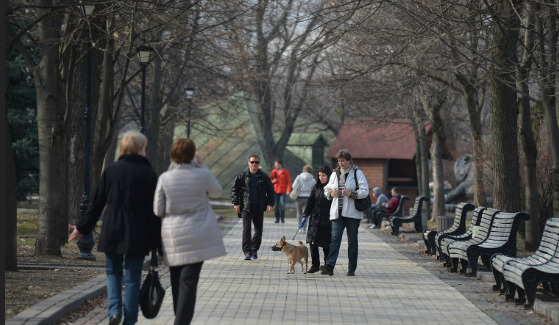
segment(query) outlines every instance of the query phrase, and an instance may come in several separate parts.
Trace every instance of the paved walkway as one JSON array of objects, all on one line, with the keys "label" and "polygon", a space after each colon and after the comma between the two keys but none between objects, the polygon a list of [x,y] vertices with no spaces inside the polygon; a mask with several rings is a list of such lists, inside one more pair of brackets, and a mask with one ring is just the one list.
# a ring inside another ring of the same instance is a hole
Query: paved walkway
[{"label": "paved walkway", "polygon": [[[295,219],[286,219],[286,224],[275,224],[273,218],[265,218],[263,240],[259,259],[255,261],[244,261],[241,246],[242,223],[236,218],[228,227],[224,239],[228,254],[223,257],[205,262],[202,269],[193,324],[309,324],[314,323],[343,324],[541,324],[543,318],[507,302],[501,297],[491,292],[490,284],[463,276],[449,273],[442,267],[439,275],[437,262],[433,262],[433,258],[423,257],[383,231],[366,229],[366,223],[359,228],[359,260],[355,277],[347,277],[347,243],[345,234],[334,276],[316,274],[303,274],[297,266],[295,274],[287,274],[288,262],[282,252],[271,251],[270,247],[284,235],[289,239],[293,237],[297,227]],[[168,287],[160,314],[153,320],[144,319],[140,312],[138,324],[174,324],[171,289]],[[106,298],[101,305],[79,318],[62,324],[96,324],[107,323]],[[37,319],[27,319],[20,313],[18,323],[14,319],[8,324],[41,324]],[[169,286],[168,268],[161,269],[163,286]],[[98,290],[104,279],[100,277],[92,287]],[[297,240],[304,240],[305,234],[298,234]]]},{"label": "paved walkway", "polygon": [[[296,267],[296,275],[286,274],[289,265],[283,253],[271,251],[270,247],[283,235],[291,240],[296,230],[295,219],[288,219],[286,224],[274,224],[272,218],[266,218],[260,258],[255,261],[243,261],[241,246],[242,222],[237,222],[224,238],[229,255],[205,262],[200,279],[194,324],[297,324],[322,323],[336,324],[347,323],[372,324],[466,324],[497,324],[455,289],[450,287],[416,263],[403,256],[371,232],[360,226],[359,235],[359,263],[355,277],[347,277],[347,244],[344,240],[334,275],[304,274]],[[140,319],[138,324],[173,324],[174,318],[170,290],[168,290],[159,316],[153,320]],[[297,239],[304,239],[304,235],[300,234]]]}]

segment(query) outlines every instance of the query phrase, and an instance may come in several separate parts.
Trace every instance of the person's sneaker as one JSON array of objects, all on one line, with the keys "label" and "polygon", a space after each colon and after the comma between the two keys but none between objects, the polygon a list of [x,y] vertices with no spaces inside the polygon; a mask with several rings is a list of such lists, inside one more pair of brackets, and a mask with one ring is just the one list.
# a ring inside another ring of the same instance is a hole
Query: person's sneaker
[{"label": "person's sneaker", "polygon": [[321,274],[332,276],[333,274],[333,270],[327,265],[322,265],[324,266],[320,266]]},{"label": "person's sneaker", "polygon": [[319,271],[319,267],[313,266],[306,272],[309,273],[315,273]]},{"label": "person's sneaker", "polygon": [[245,253],[244,258],[244,260],[251,260],[252,258],[252,254],[248,253]]},{"label": "person's sneaker", "polygon": [[121,321],[121,315],[120,315],[114,314],[116,315],[111,315],[109,318],[109,325],[119,325]]},{"label": "person's sneaker", "polygon": [[276,220],[275,223],[279,223],[279,220]]},{"label": "person's sneaker", "polygon": [[375,229],[375,225],[374,224],[370,226],[369,225],[368,229]]},{"label": "person's sneaker", "polygon": [[255,250],[252,254],[252,260],[254,260],[258,259],[258,256],[256,251]]},{"label": "person's sneaker", "polygon": [[349,276],[355,276],[355,271],[348,271],[346,275]]}]

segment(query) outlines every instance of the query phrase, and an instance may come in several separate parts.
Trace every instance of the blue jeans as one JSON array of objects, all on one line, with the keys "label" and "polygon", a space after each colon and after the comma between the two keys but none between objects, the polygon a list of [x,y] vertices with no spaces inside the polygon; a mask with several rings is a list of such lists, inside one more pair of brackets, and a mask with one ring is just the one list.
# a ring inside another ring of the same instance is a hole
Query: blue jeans
[{"label": "blue jeans", "polygon": [[352,218],[340,217],[336,220],[332,220],[331,223],[332,227],[331,234],[332,234],[329,254],[326,260],[326,265],[332,270],[334,269],[338,256],[342,239],[344,229],[347,229],[348,245],[348,260],[349,258],[348,269],[349,272],[354,272],[357,266],[358,252],[358,230],[361,220]]},{"label": "blue jeans", "polygon": [[124,255],[120,254],[106,253],[106,264],[107,286],[109,308],[108,312],[109,316],[116,315],[123,315],[122,310],[122,290],[123,270],[124,268],[124,283],[125,287],[124,300],[124,320],[123,324],[128,325],[137,323],[139,307],[139,297],[141,282],[141,277],[144,257],[132,256]]},{"label": "blue jeans", "polygon": [[282,193],[282,194],[275,193],[275,200],[274,209],[276,221],[280,221],[284,222],[285,212],[286,193]]}]

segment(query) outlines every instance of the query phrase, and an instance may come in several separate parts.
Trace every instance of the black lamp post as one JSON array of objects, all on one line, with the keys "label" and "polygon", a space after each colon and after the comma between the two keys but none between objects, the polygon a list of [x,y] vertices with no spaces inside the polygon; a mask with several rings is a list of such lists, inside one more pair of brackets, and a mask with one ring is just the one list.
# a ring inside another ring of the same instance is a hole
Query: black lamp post
[{"label": "black lamp post", "polygon": [[145,88],[146,68],[151,59],[151,54],[154,49],[150,46],[146,45],[143,40],[142,43],[137,47],[137,51],[138,57],[141,67],[142,72],[141,93],[141,119],[140,132],[145,133]]},{"label": "black lamp post", "polygon": [[[91,155],[92,139],[91,135],[92,129],[91,123],[92,107],[92,48],[91,27],[88,20],[89,30],[89,37],[87,45],[86,87],[86,106],[84,111],[85,127],[86,128],[84,152],[84,175],[83,179],[84,183],[80,207],[80,215],[83,217],[87,209],[89,201],[91,182]],[[96,257],[91,252],[93,248],[94,244],[91,233],[88,233],[78,240],[77,244],[81,252],[76,255],[75,259],[92,260],[96,260]],[[83,16],[88,19],[95,7],[94,5],[83,4],[80,0],[80,9]]]},{"label": "black lamp post", "polygon": [[192,101],[195,91],[195,88],[191,86],[187,86],[185,90],[188,102],[189,102],[188,112],[187,129],[187,138],[190,138],[191,122]]}]

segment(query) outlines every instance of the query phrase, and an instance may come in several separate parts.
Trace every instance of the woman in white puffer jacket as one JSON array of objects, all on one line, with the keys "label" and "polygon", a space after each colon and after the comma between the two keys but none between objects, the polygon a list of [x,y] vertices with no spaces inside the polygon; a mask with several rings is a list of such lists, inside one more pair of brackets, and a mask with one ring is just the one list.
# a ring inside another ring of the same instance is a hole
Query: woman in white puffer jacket
[{"label": "woman in white puffer jacket", "polygon": [[[302,219],[302,215],[305,208],[312,189],[316,182],[316,181],[312,174],[314,169],[309,165],[305,165],[302,170],[302,173],[297,176],[294,181],[292,185],[292,191],[298,188],[299,192],[296,202],[297,220],[297,225],[300,226]],[[303,228],[303,232],[305,232],[305,228]]]},{"label": "woman in white puffer jacket", "polygon": [[175,324],[190,324],[194,313],[197,287],[200,272],[204,260],[226,255],[221,232],[208,197],[218,197],[222,191],[222,187],[207,167],[203,165],[199,156],[195,156],[196,148],[194,143],[191,139],[179,138],[173,144],[171,150],[171,157],[172,163],[168,171],[162,174],[159,178],[154,197],[154,213],[158,216],[163,218],[161,230],[164,257],[165,261],[170,268]]}]

